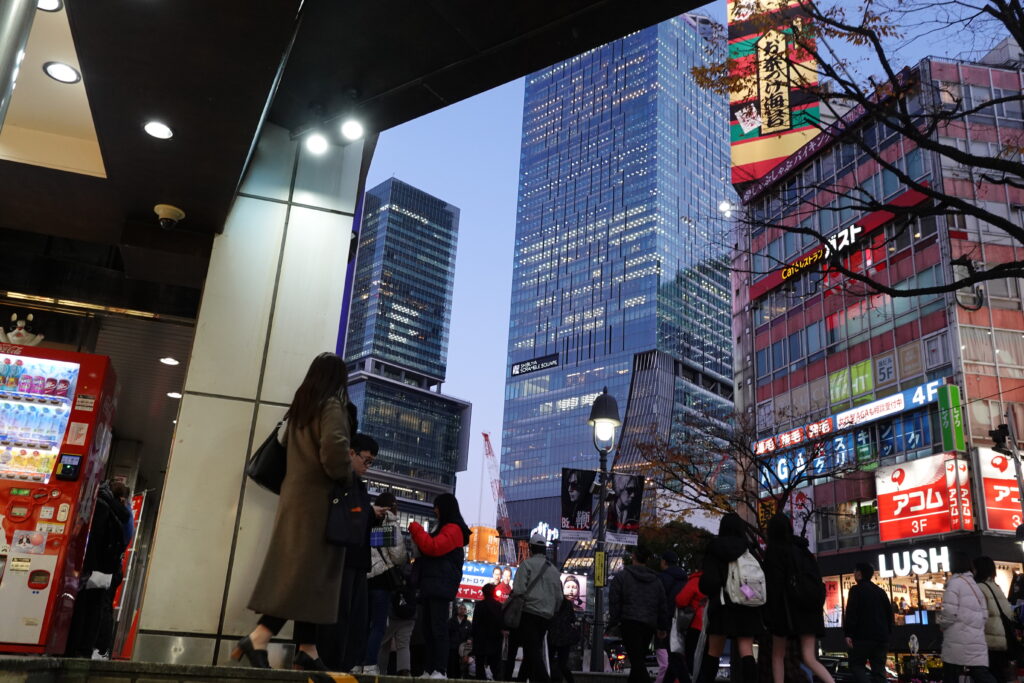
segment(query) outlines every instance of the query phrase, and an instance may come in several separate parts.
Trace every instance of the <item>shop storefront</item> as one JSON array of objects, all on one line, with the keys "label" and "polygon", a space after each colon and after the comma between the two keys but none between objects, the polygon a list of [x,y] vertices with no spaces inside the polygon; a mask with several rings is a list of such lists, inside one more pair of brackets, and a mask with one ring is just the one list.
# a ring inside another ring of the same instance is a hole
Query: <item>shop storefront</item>
[{"label": "shop storefront", "polygon": [[[941,648],[941,635],[936,618],[941,609],[945,584],[950,575],[949,569],[953,553],[962,551],[972,558],[985,555],[994,559],[997,569],[996,582],[1007,594],[1015,575],[1024,572],[1024,553],[1012,537],[973,533],[949,535],[837,554],[819,554],[819,563],[826,586],[825,624],[827,632],[822,644],[825,652],[846,652],[842,626],[849,590],[854,584],[854,568],[857,563],[869,563],[876,569],[873,581],[885,591],[889,598],[894,617],[895,627],[890,641],[891,663],[899,673],[906,674],[914,670],[922,673],[942,667],[938,655]],[[913,656],[916,648],[921,657]]]}]

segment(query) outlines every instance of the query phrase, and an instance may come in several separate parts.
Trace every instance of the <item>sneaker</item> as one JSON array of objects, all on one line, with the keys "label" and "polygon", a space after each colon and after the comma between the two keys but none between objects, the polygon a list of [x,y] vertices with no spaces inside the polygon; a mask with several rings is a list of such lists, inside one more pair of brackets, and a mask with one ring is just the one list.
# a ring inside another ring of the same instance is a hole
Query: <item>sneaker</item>
[{"label": "sneaker", "polygon": [[432,672],[430,672],[424,671],[418,678],[424,679],[428,679],[432,677]]},{"label": "sneaker", "polygon": [[354,674],[359,674],[364,673],[364,667],[360,665],[357,665],[352,667],[352,669],[347,673]]},{"label": "sneaker", "polygon": [[365,675],[379,675],[378,665],[369,665],[362,667],[361,673]]},{"label": "sneaker", "polygon": [[432,679],[447,679],[447,677],[445,673],[437,671],[431,673],[429,677]]}]

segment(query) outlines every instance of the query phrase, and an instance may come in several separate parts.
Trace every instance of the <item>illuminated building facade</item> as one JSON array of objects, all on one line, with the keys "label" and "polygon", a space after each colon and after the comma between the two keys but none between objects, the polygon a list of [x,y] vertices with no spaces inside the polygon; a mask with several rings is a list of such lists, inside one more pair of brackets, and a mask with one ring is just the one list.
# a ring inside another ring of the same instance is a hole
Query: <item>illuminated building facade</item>
[{"label": "illuminated building facade", "polygon": [[369,477],[373,489],[393,491],[404,509],[426,513],[437,494],[454,491],[456,472],[464,470],[467,465],[471,404],[439,393],[445,374],[459,217],[459,208],[392,177],[365,194],[345,355],[350,371],[349,395],[359,412],[360,430],[376,438],[381,448]]},{"label": "illuminated building facade", "polygon": [[[707,37],[712,25],[705,17],[683,15],[536,72],[526,79],[501,462],[501,473],[515,536],[523,536],[540,521],[557,526],[561,467],[596,468],[598,459],[586,421],[594,398],[605,388],[616,397],[626,428],[653,425],[663,432],[684,406],[700,406],[719,413],[731,412],[732,352],[729,336],[729,287],[725,225],[716,208],[725,199],[735,199],[729,186],[728,102],[697,87],[688,70],[707,59]],[[619,451],[618,465],[629,465],[629,448]]]},{"label": "illuminated building facade", "polygon": [[[997,562],[997,582],[1006,590],[1021,558],[1012,535],[1022,516],[1011,465],[991,449],[988,432],[1001,422],[1010,403],[1024,416],[1024,313],[1017,279],[990,281],[981,289],[913,297],[865,294],[827,264],[839,259],[850,269],[897,288],[921,287],[953,281],[951,259],[966,254],[989,265],[1010,260],[1020,248],[1006,234],[969,217],[944,215],[907,220],[885,212],[858,212],[851,206],[853,193],[864,192],[889,203],[915,206],[930,200],[879,164],[858,145],[859,140],[913,179],[937,186],[1006,218],[1020,215],[1024,192],[1009,185],[988,183],[972,169],[919,148],[882,126],[867,123],[853,110],[831,134],[823,134],[803,148],[772,179],[753,184],[743,195],[744,214],[734,258],[733,340],[736,347],[737,409],[755,417],[758,431],[757,449],[768,468],[763,485],[808,471],[815,474],[797,494],[816,511],[807,530],[826,578],[826,647],[841,647],[841,620],[855,562],[870,562],[882,571],[878,581],[898,607],[894,644],[907,641],[906,626],[934,628],[951,551],[992,557]],[[988,100],[1022,93],[1017,67],[993,62],[969,64],[932,59],[908,71],[919,84],[908,97],[909,108],[950,107],[959,98],[967,111]],[[1020,101],[1010,101],[945,132],[940,141],[975,153],[996,155],[999,141],[1018,134],[1024,125]],[[782,230],[777,225],[811,228],[829,241],[825,248],[816,238]]]}]

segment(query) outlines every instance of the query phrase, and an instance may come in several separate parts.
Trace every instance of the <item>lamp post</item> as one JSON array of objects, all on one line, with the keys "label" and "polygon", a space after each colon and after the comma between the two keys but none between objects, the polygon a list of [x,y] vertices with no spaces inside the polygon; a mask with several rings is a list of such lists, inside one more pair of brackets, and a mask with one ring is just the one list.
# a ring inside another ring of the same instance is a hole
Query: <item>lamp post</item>
[{"label": "lamp post", "polygon": [[[594,560],[595,594],[594,631],[592,635],[591,672],[603,672],[604,598],[604,586],[598,587],[597,580],[601,578],[603,584],[606,572],[605,545],[606,530],[605,526],[607,481],[607,457],[615,442],[616,428],[621,426],[616,399],[609,394],[605,386],[603,392],[595,398],[588,422],[593,429],[593,443],[599,454],[599,487],[597,539]],[[599,573],[598,562],[603,563]]]}]

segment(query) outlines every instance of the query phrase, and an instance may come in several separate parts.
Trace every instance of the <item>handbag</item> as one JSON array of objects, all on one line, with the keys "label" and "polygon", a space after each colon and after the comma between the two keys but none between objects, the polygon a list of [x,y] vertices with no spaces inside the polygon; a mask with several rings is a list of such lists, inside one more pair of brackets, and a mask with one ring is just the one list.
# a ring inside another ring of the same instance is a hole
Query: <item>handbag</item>
[{"label": "handbag", "polygon": [[502,612],[502,620],[505,627],[509,629],[517,629],[520,623],[527,595],[551,564],[546,561],[536,576],[531,579],[523,593],[519,593],[513,592],[504,604]]},{"label": "handbag", "polygon": [[366,545],[369,519],[369,510],[365,503],[363,492],[356,479],[345,488],[336,482],[330,495],[326,531],[326,538],[329,543],[345,547],[360,547]]},{"label": "handbag", "polygon": [[1018,623],[1011,619],[1003,612],[1002,608],[991,587],[986,582],[979,584],[987,588],[997,607],[1004,630],[1006,642],[1006,650],[1008,655],[1011,660],[1017,660],[1024,652],[1024,646],[1021,641],[1018,631],[1020,627]]},{"label": "handbag", "polygon": [[279,422],[265,440],[252,454],[246,466],[246,474],[254,483],[275,494],[279,494],[286,473],[287,457],[286,447],[279,442],[278,433],[283,422]]}]

